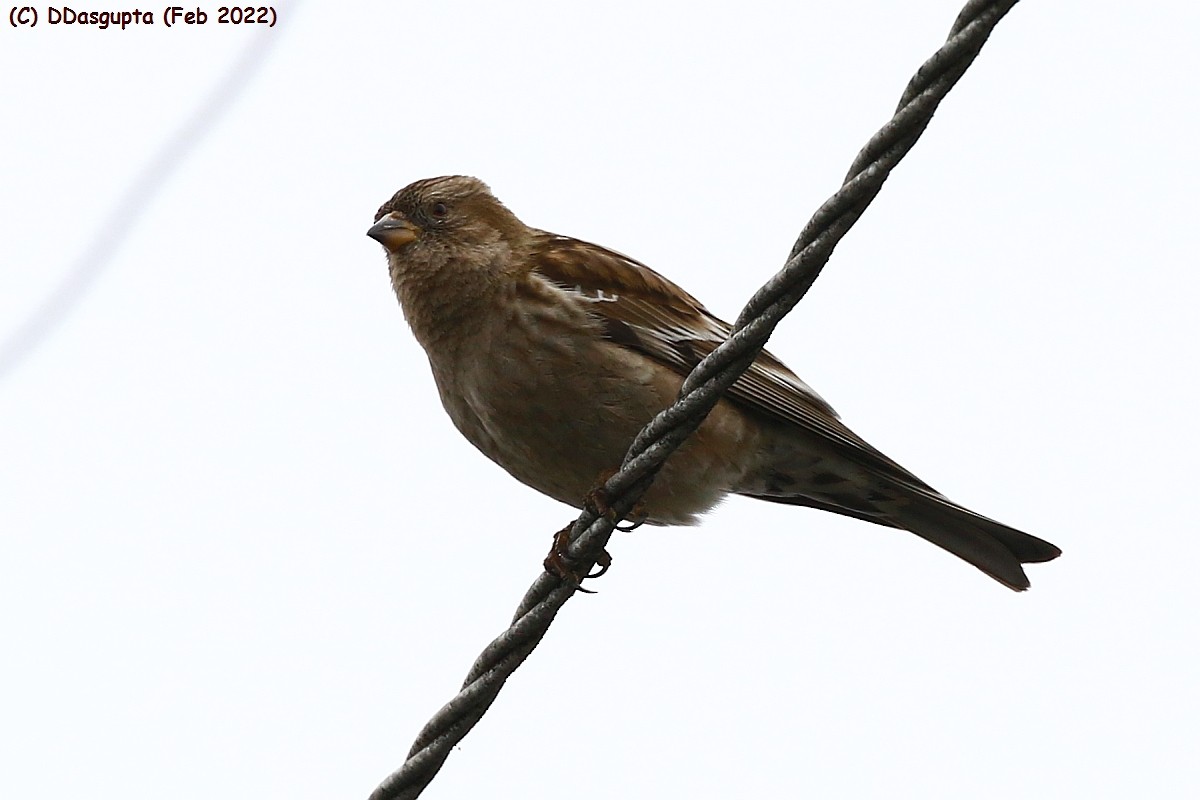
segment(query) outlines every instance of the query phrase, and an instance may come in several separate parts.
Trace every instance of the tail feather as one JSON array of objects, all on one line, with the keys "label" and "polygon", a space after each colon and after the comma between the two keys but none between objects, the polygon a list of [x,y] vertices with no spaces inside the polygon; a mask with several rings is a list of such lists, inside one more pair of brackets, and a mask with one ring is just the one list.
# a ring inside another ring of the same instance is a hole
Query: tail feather
[{"label": "tail feather", "polygon": [[1001,583],[1016,591],[1023,591],[1031,586],[1021,564],[1049,561],[1061,555],[1061,550],[1053,544],[978,514],[956,504],[935,493],[923,493],[908,493],[909,503],[892,507],[885,516],[875,509],[848,507],[833,501],[795,495],[787,496],[752,494],[746,496],[773,502],[811,507],[844,515],[886,526],[907,530],[963,559]]},{"label": "tail feather", "polygon": [[900,526],[962,558],[997,580],[1018,592],[1029,588],[1030,584],[1021,564],[1049,561],[1061,555],[1061,550],[1053,544],[945,501],[943,505],[935,502],[917,502],[910,513],[907,508],[897,521]]}]

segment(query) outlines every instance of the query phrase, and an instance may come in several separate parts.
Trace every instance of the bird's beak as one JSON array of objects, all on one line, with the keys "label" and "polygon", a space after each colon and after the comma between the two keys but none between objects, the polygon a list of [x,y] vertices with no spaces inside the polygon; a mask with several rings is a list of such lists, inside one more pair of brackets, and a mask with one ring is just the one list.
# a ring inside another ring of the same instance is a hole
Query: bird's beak
[{"label": "bird's beak", "polygon": [[416,240],[420,235],[420,229],[405,217],[397,212],[391,212],[383,217],[367,231],[367,235],[376,240],[390,251],[396,251]]}]

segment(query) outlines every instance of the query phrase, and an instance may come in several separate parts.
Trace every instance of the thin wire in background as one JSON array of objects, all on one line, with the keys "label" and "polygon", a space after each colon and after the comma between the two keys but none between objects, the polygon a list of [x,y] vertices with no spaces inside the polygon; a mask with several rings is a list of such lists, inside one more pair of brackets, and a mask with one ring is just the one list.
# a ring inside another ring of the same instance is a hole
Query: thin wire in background
[{"label": "thin wire in background", "polygon": [[303,1],[295,0],[287,4],[276,25],[263,31],[250,43],[184,123],[179,126],[141,170],[98,225],[97,232],[84,246],[57,287],[51,291],[32,313],[0,342],[0,382],[7,379],[59,329],[93,289],[135,227],[177,171],[208,137],[250,85],[283,35],[284,31]]}]

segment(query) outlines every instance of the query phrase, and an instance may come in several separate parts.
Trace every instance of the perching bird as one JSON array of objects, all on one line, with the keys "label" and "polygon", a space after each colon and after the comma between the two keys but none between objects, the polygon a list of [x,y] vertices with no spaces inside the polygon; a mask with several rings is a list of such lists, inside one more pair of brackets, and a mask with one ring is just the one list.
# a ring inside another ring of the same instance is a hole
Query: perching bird
[{"label": "perching bird", "polygon": [[[386,247],[391,281],[412,331],[427,353],[443,405],[458,429],[473,445],[523,483],[578,509],[601,477],[617,468],[634,436],[657,413],[674,401],[686,373],[725,338],[731,328],[679,287],[641,263],[603,247],[525,226],[478,178],[453,176],[418,181],[401,190],[380,208],[367,234]],[[912,532],[964,559],[1015,591],[1030,586],[1021,563],[1049,561],[1061,554],[1057,546],[960,507],[864,441],[843,424],[829,404],[770,353],[765,351],[731,388],[698,430],[668,459],[641,503],[647,522],[662,525],[689,525],[731,493],[782,503],[809,506]]]}]

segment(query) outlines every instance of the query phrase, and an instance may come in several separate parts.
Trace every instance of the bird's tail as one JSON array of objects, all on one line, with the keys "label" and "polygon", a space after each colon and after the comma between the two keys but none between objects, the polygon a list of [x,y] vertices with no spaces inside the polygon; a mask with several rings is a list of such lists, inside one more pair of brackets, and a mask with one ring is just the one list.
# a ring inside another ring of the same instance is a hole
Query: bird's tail
[{"label": "bird's tail", "polygon": [[958,556],[1017,592],[1029,588],[1030,583],[1021,564],[1049,561],[1061,555],[1061,550],[1051,543],[978,514],[941,498],[921,498],[895,516],[897,525]]},{"label": "bird's tail", "polygon": [[1051,543],[978,514],[954,503],[930,490],[917,492],[905,491],[901,500],[884,504],[887,509],[885,514],[878,508],[854,508],[837,501],[796,496],[747,495],[769,501],[817,508],[909,531],[961,558],[1015,591],[1023,591],[1031,586],[1021,564],[1049,561],[1061,555],[1061,550]]}]

